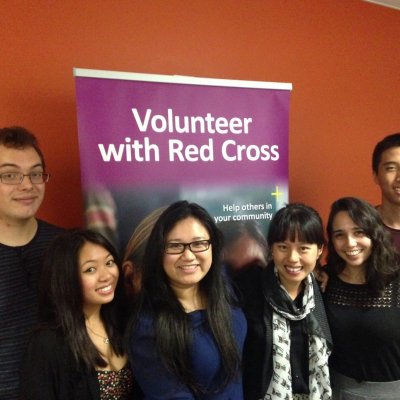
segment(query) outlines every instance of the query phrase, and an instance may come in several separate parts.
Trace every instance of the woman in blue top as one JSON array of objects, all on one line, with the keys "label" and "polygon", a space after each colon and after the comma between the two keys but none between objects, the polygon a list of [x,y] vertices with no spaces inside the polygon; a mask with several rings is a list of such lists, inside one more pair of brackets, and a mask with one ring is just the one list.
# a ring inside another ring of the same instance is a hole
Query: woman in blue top
[{"label": "woman in blue top", "polygon": [[241,310],[237,307],[224,278],[220,260],[222,247],[221,235],[212,218],[205,209],[196,204],[185,201],[178,201],[167,208],[161,215],[155,225],[149,238],[143,262],[143,276],[142,285],[130,331],[130,356],[137,380],[143,391],[146,399],[226,399],[239,400],[243,399],[240,366],[242,348],[246,333],[246,322]]}]

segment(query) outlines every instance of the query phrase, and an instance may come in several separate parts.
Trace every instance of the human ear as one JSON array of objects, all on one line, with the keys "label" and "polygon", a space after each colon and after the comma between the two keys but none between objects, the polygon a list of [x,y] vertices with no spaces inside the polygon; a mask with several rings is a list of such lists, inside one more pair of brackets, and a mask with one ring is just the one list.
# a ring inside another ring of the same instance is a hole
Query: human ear
[{"label": "human ear", "polygon": [[375,184],[379,185],[378,177],[376,173],[374,171],[373,174],[373,180]]},{"label": "human ear", "polygon": [[122,265],[122,271],[125,279],[128,279],[132,277],[135,269],[133,264],[131,261],[127,260]]}]

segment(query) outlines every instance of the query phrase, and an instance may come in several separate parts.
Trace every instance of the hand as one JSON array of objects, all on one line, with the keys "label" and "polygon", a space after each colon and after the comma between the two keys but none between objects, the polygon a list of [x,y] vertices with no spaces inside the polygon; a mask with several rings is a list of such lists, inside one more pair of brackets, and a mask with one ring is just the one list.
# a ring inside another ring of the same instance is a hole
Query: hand
[{"label": "hand", "polygon": [[320,286],[321,292],[324,293],[329,280],[329,276],[325,270],[324,267],[318,266],[314,271],[314,275],[318,282]]}]

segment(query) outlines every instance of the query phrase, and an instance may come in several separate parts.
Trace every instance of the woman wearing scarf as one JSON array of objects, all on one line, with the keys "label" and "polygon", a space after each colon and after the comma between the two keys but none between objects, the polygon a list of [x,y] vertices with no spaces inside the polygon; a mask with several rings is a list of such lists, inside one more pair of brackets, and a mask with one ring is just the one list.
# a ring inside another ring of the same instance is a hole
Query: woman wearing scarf
[{"label": "woman wearing scarf", "polygon": [[295,400],[299,399],[324,400],[331,398],[328,358],[331,350],[331,337],[321,295],[312,273],[318,263],[324,244],[324,234],[321,219],[315,210],[305,205],[293,203],[286,206],[278,211],[272,219],[267,237],[269,248],[269,263],[265,269],[257,268],[252,269],[240,276],[237,283],[241,291],[244,310],[248,323],[248,333],[244,347],[243,362],[244,398],[249,400],[264,399],[276,399]]}]

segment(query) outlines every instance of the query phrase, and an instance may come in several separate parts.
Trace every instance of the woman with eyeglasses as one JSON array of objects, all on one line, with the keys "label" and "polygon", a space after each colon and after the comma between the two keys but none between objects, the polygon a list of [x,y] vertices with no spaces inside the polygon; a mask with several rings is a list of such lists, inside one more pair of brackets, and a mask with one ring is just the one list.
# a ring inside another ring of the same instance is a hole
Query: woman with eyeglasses
[{"label": "woman with eyeglasses", "polygon": [[143,265],[142,284],[137,306],[131,324],[129,347],[131,361],[138,382],[146,399],[232,399],[239,400],[243,399],[241,374],[240,369],[242,348],[246,333],[246,323],[243,313],[238,307],[223,275],[221,262],[222,242],[221,235],[212,218],[205,209],[196,204],[185,201],[178,201],[170,206],[161,214],[154,227],[147,243]]}]

